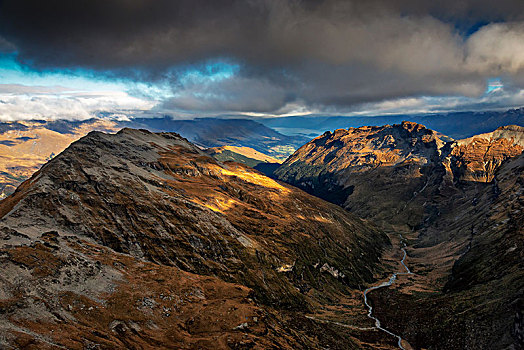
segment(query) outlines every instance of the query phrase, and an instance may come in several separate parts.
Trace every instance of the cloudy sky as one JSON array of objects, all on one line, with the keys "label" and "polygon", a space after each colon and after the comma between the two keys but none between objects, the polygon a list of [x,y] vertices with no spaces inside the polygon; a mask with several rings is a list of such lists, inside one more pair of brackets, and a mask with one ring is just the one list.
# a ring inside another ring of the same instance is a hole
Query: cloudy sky
[{"label": "cloudy sky", "polygon": [[9,120],[39,118],[88,118],[100,111],[113,112],[115,116],[168,114],[178,117],[229,115],[275,116],[312,114],[335,115],[369,115],[464,110],[500,109],[524,106],[524,1],[444,0],[440,1],[410,0],[323,1],[319,0],[32,0],[0,0],[0,119]]}]

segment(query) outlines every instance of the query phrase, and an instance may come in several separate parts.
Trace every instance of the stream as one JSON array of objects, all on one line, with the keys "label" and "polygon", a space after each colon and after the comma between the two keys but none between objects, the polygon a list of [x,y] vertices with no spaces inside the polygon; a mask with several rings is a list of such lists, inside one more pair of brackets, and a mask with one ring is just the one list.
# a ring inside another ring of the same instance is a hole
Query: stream
[{"label": "stream", "polygon": [[399,335],[395,334],[388,330],[382,327],[379,319],[373,316],[373,308],[368,302],[367,294],[372,291],[381,288],[391,286],[396,280],[398,275],[406,275],[413,274],[405,264],[405,260],[407,256],[406,248],[406,244],[403,238],[400,234],[400,239],[403,246],[401,249],[403,253],[403,256],[400,262],[404,268],[406,272],[396,272],[392,275],[388,281],[376,286],[368,288],[364,291],[364,300],[365,304],[369,310],[367,316],[375,321],[375,325],[377,329],[381,330],[390,335],[398,339],[398,347],[403,350],[407,350],[402,346],[402,339]]}]

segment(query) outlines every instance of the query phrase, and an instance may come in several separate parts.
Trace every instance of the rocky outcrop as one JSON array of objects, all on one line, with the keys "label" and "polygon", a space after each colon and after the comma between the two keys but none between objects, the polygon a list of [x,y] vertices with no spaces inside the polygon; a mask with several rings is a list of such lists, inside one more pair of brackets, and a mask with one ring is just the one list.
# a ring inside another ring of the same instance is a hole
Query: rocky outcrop
[{"label": "rocky outcrop", "polygon": [[[75,143],[44,166],[0,204],[0,344],[17,348],[261,348],[356,348],[362,331],[350,333],[329,322],[318,323],[304,316],[331,307],[355,313],[355,305],[345,306],[340,300],[352,294],[360,295],[355,290],[373,281],[382,248],[388,244],[388,238],[375,227],[336,206],[269,178],[241,164],[217,162],[177,134],[125,129],[114,135],[93,132]],[[363,306],[360,318],[366,320]]]},{"label": "rocky outcrop", "polygon": [[524,128],[513,125],[498,128],[493,132],[479,135],[466,139],[457,141],[451,152],[452,159],[452,168],[456,176],[462,180],[466,181],[481,182],[492,182],[496,171],[506,159],[517,156],[522,153],[524,146]]}]

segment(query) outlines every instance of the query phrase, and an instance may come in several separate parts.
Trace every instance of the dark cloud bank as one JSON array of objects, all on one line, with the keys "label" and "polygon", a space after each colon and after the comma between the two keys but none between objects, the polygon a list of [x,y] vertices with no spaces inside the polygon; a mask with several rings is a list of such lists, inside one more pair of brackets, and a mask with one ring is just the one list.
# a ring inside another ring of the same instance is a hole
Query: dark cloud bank
[{"label": "dark cloud bank", "polygon": [[[524,81],[524,1],[338,1],[244,0],[240,1],[186,0],[76,0],[31,1],[5,0],[0,2],[0,50],[15,49],[21,61],[37,69],[87,68],[107,74],[154,82],[168,81],[176,95],[163,103],[162,108],[203,111],[284,112],[301,107],[315,109],[343,109],[364,103],[418,96],[439,96],[454,95],[472,97],[480,96],[485,90],[487,77],[500,77],[508,90],[520,89]],[[238,65],[238,72],[232,77],[218,81],[191,81],[180,79],[184,69],[217,61]]]}]

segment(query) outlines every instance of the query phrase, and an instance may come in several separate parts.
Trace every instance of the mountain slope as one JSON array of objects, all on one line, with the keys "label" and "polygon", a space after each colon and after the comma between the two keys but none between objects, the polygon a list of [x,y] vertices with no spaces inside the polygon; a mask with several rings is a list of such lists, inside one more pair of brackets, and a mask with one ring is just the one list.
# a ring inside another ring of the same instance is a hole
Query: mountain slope
[{"label": "mountain slope", "polygon": [[456,142],[416,123],[404,122],[400,124],[327,132],[296,151],[275,173],[278,178],[339,204],[350,211],[374,221],[395,236],[400,233],[409,240],[407,263],[414,275],[399,277],[396,285],[375,291],[369,296],[377,316],[387,328],[400,335],[416,348],[477,349],[504,348],[518,344],[522,338],[522,323],[521,310],[524,280],[522,265],[523,218],[522,213],[522,157],[524,128],[516,126],[502,127],[492,132]]},{"label": "mountain slope", "polygon": [[[339,208],[287,185],[281,184],[237,163],[219,163],[176,134],[124,129],[115,135],[93,132],[75,143],[43,167],[0,204],[1,259],[3,268],[0,277],[0,339],[4,346],[35,348],[252,348],[354,348],[363,343],[376,343],[387,348],[395,342],[374,330],[348,330],[327,320],[337,318],[325,310],[336,309],[352,321],[365,327],[369,324],[358,287],[373,282],[382,248],[388,244],[387,237],[377,229]],[[304,316],[322,311],[325,322],[319,322]]]},{"label": "mountain slope", "polygon": [[191,120],[176,120],[169,117],[163,118],[136,118],[126,125],[135,128],[143,128],[153,131],[161,131],[174,132],[178,133],[192,142],[207,148],[212,147],[231,146],[250,147],[257,151],[279,159],[283,160],[299,147],[309,140],[309,138],[298,136],[290,136],[284,135],[255,121],[247,119],[229,119],[207,118],[198,118]]},{"label": "mountain slope", "polygon": [[29,177],[51,158],[62,151],[72,142],[85,135],[92,130],[96,130],[109,132],[119,130],[115,122],[92,119],[85,121],[72,122],[66,121],[28,121],[0,123],[0,199],[11,193],[21,182]]},{"label": "mountain slope", "polygon": [[206,153],[218,160],[223,162],[226,161],[234,161],[239,162],[248,166],[253,167],[261,163],[281,163],[279,160],[248,147],[228,146],[223,146],[221,147],[216,147],[210,148],[205,150]]}]

